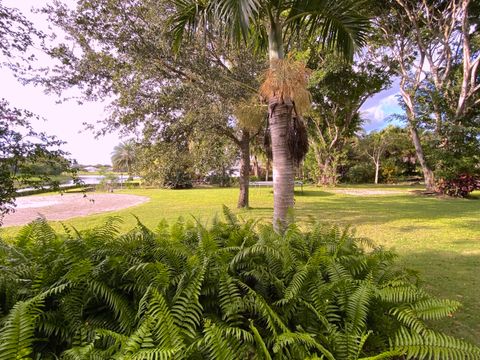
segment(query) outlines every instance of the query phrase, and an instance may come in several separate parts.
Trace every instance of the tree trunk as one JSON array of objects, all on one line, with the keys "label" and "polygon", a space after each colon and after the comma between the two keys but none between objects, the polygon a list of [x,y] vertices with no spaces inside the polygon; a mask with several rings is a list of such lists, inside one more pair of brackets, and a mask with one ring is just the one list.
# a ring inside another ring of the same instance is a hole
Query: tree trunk
[{"label": "tree trunk", "polygon": [[[288,211],[294,207],[294,162],[288,146],[287,139],[288,126],[292,119],[293,104],[288,98],[289,94],[277,94],[269,98],[269,122],[271,135],[273,164],[273,179],[274,203],[273,226],[276,232],[283,233],[288,224]],[[269,44],[269,54],[270,66],[274,65],[276,61],[284,59],[283,36],[281,22],[279,18],[271,18],[268,36]]]},{"label": "tree trunk", "polygon": [[429,167],[426,162],[424,155],[423,150],[418,132],[416,128],[410,123],[410,132],[411,136],[415,149],[417,157],[422,168],[427,193],[428,192],[435,192],[436,190],[433,172]]},{"label": "tree trunk", "polygon": [[240,190],[237,207],[240,208],[249,208],[249,187],[250,165],[250,137],[248,133],[244,132],[240,141],[239,148],[240,146],[240,173],[239,182]]},{"label": "tree trunk", "polygon": [[256,176],[258,178],[260,174],[259,164],[258,159],[256,155],[254,155],[253,160],[253,166],[254,176]]},{"label": "tree trunk", "polygon": [[323,162],[322,161],[320,156],[316,156],[317,164],[320,172],[318,177],[317,186],[337,186],[337,164],[335,160],[331,156],[327,156]]},{"label": "tree trunk", "polygon": [[330,166],[329,170],[330,174],[329,182],[330,186],[336,186],[338,182],[337,170],[337,166],[338,164],[336,160],[330,162]]},{"label": "tree trunk", "polygon": [[379,161],[375,161],[375,184],[378,184],[379,174],[380,165],[380,161],[378,160]]},{"label": "tree trunk", "polygon": [[270,161],[267,157],[265,169],[265,181],[269,181],[269,171],[270,165]]},{"label": "tree trunk", "polygon": [[288,123],[291,119],[292,103],[286,102],[277,97],[269,99],[270,120],[269,119],[272,142],[273,166],[273,172],[274,210],[273,221],[274,229],[278,232],[283,232],[288,223],[287,217],[289,209],[293,208],[294,202],[294,163],[288,147],[287,140]]},{"label": "tree trunk", "polygon": [[320,169],[319,184],[317,185],[325,186],[329,186],[330,184],[330,157],[329,159],[328,155],[323,163],[318,163],[319,169]]}]

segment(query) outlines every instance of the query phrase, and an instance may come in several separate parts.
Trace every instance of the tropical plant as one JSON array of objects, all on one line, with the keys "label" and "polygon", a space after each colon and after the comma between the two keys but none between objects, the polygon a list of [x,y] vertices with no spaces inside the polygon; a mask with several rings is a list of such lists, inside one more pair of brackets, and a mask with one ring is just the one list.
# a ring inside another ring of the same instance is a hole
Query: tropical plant
[{"label": "tropical plant", "polygon": [[480,189],[480,176],[473,176],[469,174],[461,174],[455,178],[447,179],[441,179],[438,184],[439,190],[443,193],[450,196],[461,197],[466,197],[472,192]]},{"label": "tropical plant", "polygon": [[291,224],[283,235],[275,234],[271,226],[255,225],[254,221],[242,222],[225,208],[226,222],[215,220],[209,229],[197,223],[180,220],[169,227],[164,221],[153,232],[140,223],[127,234],[118,234],[118,218],[111,218],[104,225],[81,233],[65,226],[65,235],[58,235],[42,218],[23,228],[13,244],[0,243],[0,359],[216,359],[221,360],[240,359],[480,359],[480,348],[431,329],[432,320],[447,317],[459,307],[459,302],[436,299],[419,287],[413,273],[394,266],[394,254],[336,227],[317,225],[306,233]]},{"label": "tropical plant", "polygon": [[116,146],[114,148],[111,159],[114,169],[121,171],[126,171],[131,179],[132,175],[132,170],[135,163],[136,157],[136,147],[134,141],[129,141],[127,142],[123,142]]},{"label": "tropical plant", "polygon": [[227,42],[238,42],[243,39],[247,42],[253,43],[260,49],[268,48],[270,67],[260,91],[268,99],[269,123],[274,166],[274,208],[273,221],[275,229],[282,231],[287,223],[287,211],[294,206],[294,161],[302,159],[306,152],[291,152],[298,147],[290,146],[294,137],[302,132],[295,132],[303,123],[300,118],[305,105],[309,105],[309,97],[306,88],[306,79],[308,75],[304,65],[294,62],[285,56],[292,38],[319,41],[325,46],[333,48],[348,59],[352,56],[355,46],[364,43],[368,20],[360,15],[362,2],[346,0],[339,1],[323,0],[297,0],[291,1],[257,0],[222,1],[176,0],[174,12],[170,21],[175,41],[174,45],[178,48],[186,34],[193,34],[199,28],[203,29],[215,24],[222,30],[219,36],[224,36]]}]

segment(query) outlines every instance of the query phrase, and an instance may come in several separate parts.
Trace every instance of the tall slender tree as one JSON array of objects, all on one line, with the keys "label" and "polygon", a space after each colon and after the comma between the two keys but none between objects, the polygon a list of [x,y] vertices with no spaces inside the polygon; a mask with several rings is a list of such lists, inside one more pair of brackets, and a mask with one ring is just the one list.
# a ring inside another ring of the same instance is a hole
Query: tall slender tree
[{"label": "tall slender tree", "polygon": [[[466,128],[465,120],[471,118],[479,104],[480,80],[478,74],[480,63],[480,52],[478,48],[478,1],[462,0],[439,1],[435,0],[383,0],[376,5],[377,20],[380,36],[388,47],[388,53],[399,62],[400,91],[406,113],[412,140],[415,147],[418,160],[422,167],[427,191],[436,191],[434,172],[436,164],[429,164],[425,155],[420,135],[421,129],[427,125],[437,136],[439,146],[444,148],[451,140],[451,134],[458,133],[457,129]],[[425,93],[430,97],[428,114],[419,114],[419,100],[425,99]],[[468,142],[469,130],[461,141]]]},{"label": "tall slender tree", "polygon": [[170,21],[172,25],[172,32],[175,38],[174,46],[178,48],[187,34],[193,34],[200,28],[207,29],[214,24],[219,25],[226,42],[238,44],[242,40],[255,43],[259,49],[267,48],[271,67],[261,92],[267,97],[269,109],[269,125],[271,136],[274,172],[274,207],[273,222],[277,231],[282,231],[287,223],[287,211],[294,206],[294,176],[295,146],[291,146],[293,137],[288,134],[296,129],[293,119],[297,119],[301,114],[301,102],[305,103],[306,69],[289,63],[285,58],[291,44],[291,40],[295,38],[321,41],[323,45],[333,48],[347,59],[352,57],[355,47],[363,43],[369,23],[368,19],[361,15],[362,1],[340,0],[238,0],[234,1],[216,0],[177,0]]}]

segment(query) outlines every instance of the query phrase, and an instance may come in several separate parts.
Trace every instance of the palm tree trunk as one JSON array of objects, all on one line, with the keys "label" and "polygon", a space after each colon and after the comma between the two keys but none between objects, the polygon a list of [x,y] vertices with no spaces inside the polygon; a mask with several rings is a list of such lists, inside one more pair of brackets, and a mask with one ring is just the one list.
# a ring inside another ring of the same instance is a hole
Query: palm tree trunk
[{"label": "palm tree trunk", "polygon": [[[282,99],[278,94],[269,98],[269,122],[271,134],[273,163],[273,179],[274,203],[273,226],[276,231],[282,233],[286,228],[288,224],[288,211],[294,207],[294,162],[288,146],[287,139],[288,124],[291,121],[293,105],[290,101]],[[280,20],[271,18],[268,37],[269,41],[269,54],[270,66],[273,66],[276,60],[283,60],[284,54],[282,30]]]},{"label": "palm tree trunk", "polygon": [[242,137],[239,143],[240,151],[240,174],[239,179],[240,191],[237,206],[239,208],[249,208],[249,188],[250,166],[250,137],[248,133],[243,132]]},{"label": "palm tree trunk", "polygon": [[277,97],[272,97],[269,101],[270,118],[269,118],[272,143],[273,167],[273,174],[274,208],[273,221],[274,229],[278,232],[283,232],[287,225],[288,210],[294,207],[294,163],[288,147],[287,140],[288,122],[291,121],[291,113],[293,105],[284,101]]}]

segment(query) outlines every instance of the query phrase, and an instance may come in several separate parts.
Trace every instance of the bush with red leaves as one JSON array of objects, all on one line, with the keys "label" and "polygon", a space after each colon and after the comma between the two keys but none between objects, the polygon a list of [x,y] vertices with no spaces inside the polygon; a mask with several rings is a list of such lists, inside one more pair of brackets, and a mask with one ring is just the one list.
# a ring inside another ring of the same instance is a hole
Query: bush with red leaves
[{"label": "bush with red leaves", "polygon": [[480,189],[480,176],[473,175],[467,174],[462,174],[457,177],[452,179],[441,179],[438,184],[438,189],[443,193],[450,196],[459,197],[466,197],[472,192]]}]

